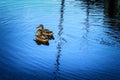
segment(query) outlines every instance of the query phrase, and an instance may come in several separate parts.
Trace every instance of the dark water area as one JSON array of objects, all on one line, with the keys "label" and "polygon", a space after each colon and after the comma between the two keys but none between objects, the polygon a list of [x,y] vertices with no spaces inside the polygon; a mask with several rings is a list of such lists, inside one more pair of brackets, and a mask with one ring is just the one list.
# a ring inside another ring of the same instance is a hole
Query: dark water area
[{"label": "dark water area", "polygon": [[[120,78],[120,20],[119,15],[115,16],[111,15],[109,8],[105,7],[108,4],[99,0],[95,1],[79,0],[19,0],[4,0],[0,2],[0,80],[119,80]],[[50,40],[48,45],[39,45],[34,41],[36,28],[39,24],[42,24],[48,29],[52,30],[54,33],[54,40]]]}]

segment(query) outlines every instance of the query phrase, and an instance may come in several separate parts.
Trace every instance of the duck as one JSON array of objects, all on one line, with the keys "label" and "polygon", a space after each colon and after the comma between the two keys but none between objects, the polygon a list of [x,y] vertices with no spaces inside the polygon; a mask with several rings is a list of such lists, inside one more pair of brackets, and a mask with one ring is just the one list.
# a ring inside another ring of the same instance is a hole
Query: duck
[{"label": "duck", "polygon": [[37,28],[41,30],[44,29],[44,25],[40,24]]},{"label": "duck", "polygon": [[35,41],[39,44],[44,44],[48,45],[49,43],[48,37],[47,39],[44,35],[36,35],[36,37]]},{"label": "duck", "polygon": [[42,24],[37,27],[38,29],[37,33],[39,34],[39,32],[46,36],[50,39],[54,39],[53,32],[48,29],[44,29],[44,26]]},{"label": "duck", "polygon": [[42,30],[40,29],[38,29],[35,34],[36,35],[38,35],[36,36],[42,35]]}]

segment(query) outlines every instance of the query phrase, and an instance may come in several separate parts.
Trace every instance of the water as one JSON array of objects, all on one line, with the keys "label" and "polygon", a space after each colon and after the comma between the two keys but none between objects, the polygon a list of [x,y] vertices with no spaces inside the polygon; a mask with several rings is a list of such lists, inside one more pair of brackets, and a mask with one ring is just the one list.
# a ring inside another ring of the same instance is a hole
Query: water
[{"label": "water", "polygon": [[[104,7],[103,3],[99,2],[93,3],[87,3],[86,1],[80,0],[25,0],[5,0],[0,2],[0,80],[116,80],[120,79],[120,51],[120,20],[116,18],[111,18],[105,15]],[[55,39],[49,41],[49,46],[43,45],[39,45],[34,41],[36,28],[39,24],[43,24],[47,28],[53,31]]]}]

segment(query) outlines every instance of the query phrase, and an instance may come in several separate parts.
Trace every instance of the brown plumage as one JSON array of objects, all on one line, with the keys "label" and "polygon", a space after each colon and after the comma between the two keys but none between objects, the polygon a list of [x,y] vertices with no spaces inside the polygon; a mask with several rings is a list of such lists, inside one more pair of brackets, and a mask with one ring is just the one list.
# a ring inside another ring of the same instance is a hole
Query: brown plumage
[{"label": "brown plumage", "polygon": [[54,39],[53,34],[53,32],[48,29],[44,29],[44,26],[42,25],[40,25],[37,27],[38,29],[36,33],[39,34],[37,35],[41,34],[48,37],[48,39]]},{"label": "brown plumage", "polygon": [[49,44],[49,42],[47,41],[49,41],[45,36],[41,35],[42,36],[36,36],[36,37],[35,41],[39,44]]}]

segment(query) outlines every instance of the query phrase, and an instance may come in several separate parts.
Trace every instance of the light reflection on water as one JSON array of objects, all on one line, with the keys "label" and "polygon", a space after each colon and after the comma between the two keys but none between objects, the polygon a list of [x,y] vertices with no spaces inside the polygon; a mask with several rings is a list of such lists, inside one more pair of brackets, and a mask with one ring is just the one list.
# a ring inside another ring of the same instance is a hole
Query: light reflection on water
[{"label": "light reflection on water", "polygon": [[[0,40],[0,80],[118,80],[120,73],[120,60],[119,62],[120,54],[120,28],[120,23],[119,19],[111,18],[104,14],[104,6],[102,2],[92,2],[81,0],[53,0],[49,1],[43,0],[45,1],[38,0],[32,1],[34,0],[30,0],[23,1],[25,0],[18,1],[6,0],[0,2]],[[34,41],[36,28],[39,24],[44,24],[46,28],[51,29],[54,33],[55,40],[51,40],[48,46],[41,45],[37,45]]]}]

